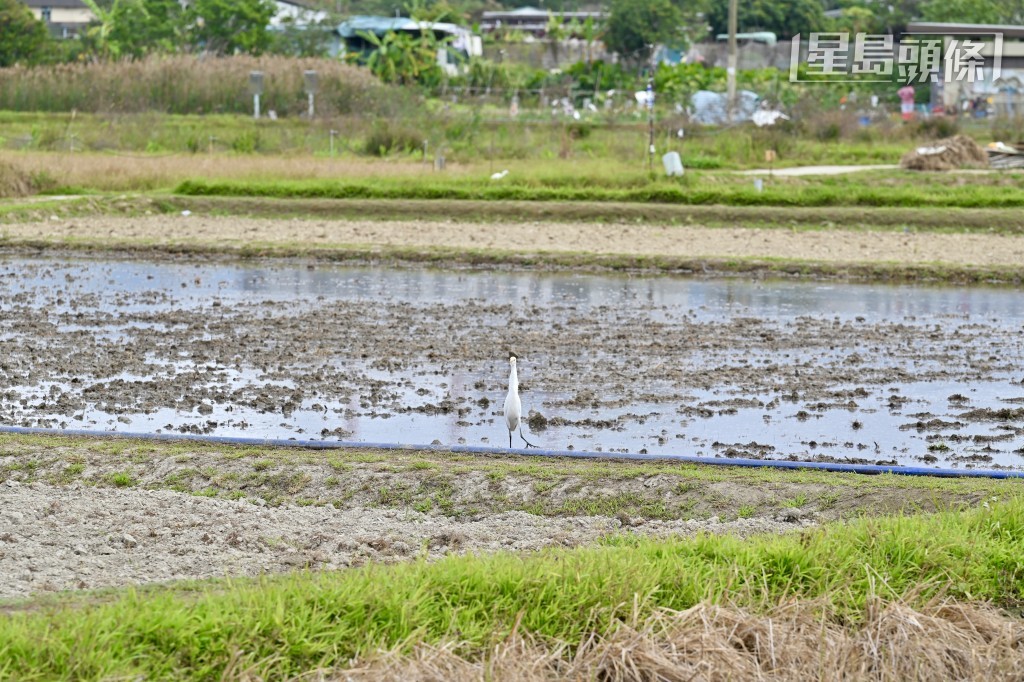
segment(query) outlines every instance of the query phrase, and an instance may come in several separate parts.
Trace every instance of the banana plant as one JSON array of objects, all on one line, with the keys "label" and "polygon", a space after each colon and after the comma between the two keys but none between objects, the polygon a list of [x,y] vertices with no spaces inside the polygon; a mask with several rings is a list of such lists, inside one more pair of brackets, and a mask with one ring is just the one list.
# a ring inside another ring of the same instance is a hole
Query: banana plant
[{"label": "banana plant", "polygon": [[[109,9],[104,9],[94,0],[81,0],[96,17],[97,23],[91,25],[86,31],[87,38],[95,41],[97,51],[102,56],[116,59],[120,56],[121,48],[120,43],[110,37],[116,26],[116,18],[120,12],[122,0],[115,0]],[[139,2],[141,11],[145,12],[145,7]],[[125,0],[130,3],[138,0]]]}]

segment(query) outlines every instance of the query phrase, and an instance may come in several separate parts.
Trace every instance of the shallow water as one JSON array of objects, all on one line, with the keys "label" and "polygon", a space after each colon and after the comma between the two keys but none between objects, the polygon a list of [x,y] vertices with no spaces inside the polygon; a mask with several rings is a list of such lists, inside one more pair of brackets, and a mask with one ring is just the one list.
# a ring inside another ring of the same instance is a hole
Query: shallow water
[{"label": "shallow water", "polygon": [[526,437],[546,448],[707,455],[848,459],[918,465],[980,467],[1024,465],[1024,416],[1002,420],[963,416],[970,410],[1022,407],[1024,295],[1007,289],[867,285],[756,280],[312,266],[301,263],[156,262],[7,258],[0,261],[0,351],[5,355],[0,416],[4,424],[132,431],[182,431],[255,437],[393,442],[509,445],[501,413],[510,345],[519,354],[524,410],[541,412],[550,425]]}]

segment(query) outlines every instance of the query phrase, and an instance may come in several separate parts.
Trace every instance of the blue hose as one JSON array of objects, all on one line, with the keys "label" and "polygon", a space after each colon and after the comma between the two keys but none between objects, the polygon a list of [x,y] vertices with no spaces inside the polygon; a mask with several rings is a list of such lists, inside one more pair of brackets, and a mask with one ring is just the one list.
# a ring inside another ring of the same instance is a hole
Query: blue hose
[{"label": "blue hose", "polygon": [[590,451],[504,448],[458,445],[419,445],[409,444],[279,439],[178,434],[144,433],[0,426],[0,433],[133,439],[175,442],[194,442],[269,447],[299,448],[319,450],[356,449],[431,451],[488,455],[505,455],[510,454],[526,456],[655,461],[668,461],[701,464],[790,469],[805,469],[873,475],[888,473],[901,475],[947,477],[965,477],[1003,479],[1024,479],[1024,471],[1004,470],[968,470],[916,467],[779,460],[761,460],[742,458],[717,458],[680,455],[594,452]]}]

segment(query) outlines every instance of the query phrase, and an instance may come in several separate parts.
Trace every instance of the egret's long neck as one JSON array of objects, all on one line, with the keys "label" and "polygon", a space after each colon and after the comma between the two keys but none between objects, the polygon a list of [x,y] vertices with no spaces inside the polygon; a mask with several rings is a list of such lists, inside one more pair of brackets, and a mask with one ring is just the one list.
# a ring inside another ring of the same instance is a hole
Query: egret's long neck
[{"label": "egret's long neck", "polygon": [[517,368],[512,365],[509,378],[509,386],[511,391],[518,391],[518,385]]}]

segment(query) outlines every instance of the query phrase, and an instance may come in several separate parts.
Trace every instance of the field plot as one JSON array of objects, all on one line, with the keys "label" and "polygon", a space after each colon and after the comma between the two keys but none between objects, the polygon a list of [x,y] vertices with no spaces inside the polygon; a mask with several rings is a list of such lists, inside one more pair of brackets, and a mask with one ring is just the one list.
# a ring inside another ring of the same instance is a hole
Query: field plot
[{"label": "field plot", "polygon": [[522,355],[522,390],[534,439],[547,448],[732,457],[779,458],[954,467],[1019,467],[1024,464],[1023,305],[1015,291],[772,281],[715,280],[460,270],[391,269],[290,263],[234,264],[167,260],[150,263],[95,259],[7,259],[0,264],[3,279],[4,423],[24,426],[417,444],[509,445],[501,416],[509,351]]},{"label": "field plot", "polygon": [[[354,448],[332,451],[91,437],[0,435],[0,679],[537,679],[1021,679],[1023,481],[797,471],[614,459],[623,453],[818,460],[961,470],[1024,469],[1024,304],[1014,287],[940,287],[929,280],[1020,283],[1020,218],[1003,209],[860,209],[695,207],[611,204],[450,202],[155,196],[41,200],[5,206],[0,271],[0,424],[60,429],[435,444],[436,450]],[[543,459],[514,454],[462,455],[445,451],[447,444],[508,446],[502,414],[510,351],[518,354],[528,437],[544,447],[603,451],[609,460]]]}]

